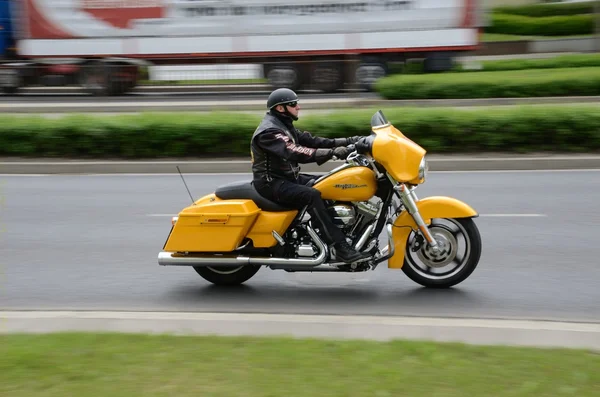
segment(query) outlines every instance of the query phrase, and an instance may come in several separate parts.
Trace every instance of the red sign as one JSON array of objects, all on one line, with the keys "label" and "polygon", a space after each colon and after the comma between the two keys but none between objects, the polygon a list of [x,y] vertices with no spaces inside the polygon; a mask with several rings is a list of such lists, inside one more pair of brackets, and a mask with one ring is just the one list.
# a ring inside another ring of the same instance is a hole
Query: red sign
[{"label": "red sign", "polygon": [[81,0],[82,10],[92,15],[97,19],[104,21],[117,28],[129,28],[132,20],[161,18],[163,17],[165,8],[162,0]]}]

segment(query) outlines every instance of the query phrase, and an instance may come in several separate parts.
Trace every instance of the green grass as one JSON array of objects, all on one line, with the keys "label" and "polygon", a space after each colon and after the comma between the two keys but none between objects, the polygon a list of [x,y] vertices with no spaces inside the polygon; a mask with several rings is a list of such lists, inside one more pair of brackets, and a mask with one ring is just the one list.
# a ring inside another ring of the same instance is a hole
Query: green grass
[{"label": "green grass", "polygon": [[492,33],[482,33],[482,41],[485,42],[515,41],[528,40],[549,40],[566,39],[591,38],[595,36],[592,34],[573,35],[559,36],[531,36],[510,34]]},{"label": "green grass", "polygon": [[0,335],[0,395],[13,397],[120,396],[233,396],[237,397],[254,396],[292,397],[303,396],[361,396],[435,396],[452,397],[475,396],[578,396],[597,396],[600,389],[600,355],[585,351],[571,350],[472,346],[403,341],[383,342],[303,340],[299,339],[199,337],[67,333],[48,335]]}]

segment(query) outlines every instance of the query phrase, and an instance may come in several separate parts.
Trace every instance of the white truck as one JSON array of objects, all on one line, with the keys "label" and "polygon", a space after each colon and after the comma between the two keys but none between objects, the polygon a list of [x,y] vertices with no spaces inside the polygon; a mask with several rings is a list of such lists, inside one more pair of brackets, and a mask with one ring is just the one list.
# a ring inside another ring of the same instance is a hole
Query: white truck
[{"label": "white truck", "polygon": [[0,84],[6,93],[16,93],[19,87],[33,84],[54,85],[80,84],[91,92],[101,94],[121,94],[136,86],[141,66],[238,63],[263,65],[263,74],[272,87],[309,88],[332,92],[351,84],[368,88],[374,80],[388,73],[390,62],[404,62],[409,59],[423,59],[426,72],[444,71],[451,67],[454,55],[479,48],[485,13],[483,0],[166,0],[0,0],[9,4],[6,17],[13,27],[2,31],[6,40],[4,61],[0,66]]}]

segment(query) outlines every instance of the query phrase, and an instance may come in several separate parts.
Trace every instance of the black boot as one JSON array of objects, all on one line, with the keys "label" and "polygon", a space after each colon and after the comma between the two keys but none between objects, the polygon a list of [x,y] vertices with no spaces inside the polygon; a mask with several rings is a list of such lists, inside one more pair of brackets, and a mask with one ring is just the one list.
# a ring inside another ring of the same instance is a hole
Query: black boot
[{"label": "black boot", "polygon": [[333,245],[333,250],[336,258],[346,263],[352,263],[369,258],[370,255],[359,252],[352,248],[346,241],[345,235],[342,232],[331,220],[325,209],[325,207],[317,203],[308,210],[313,220],[320,224],[324,236],[328,243]]},{"label": "black boot", "polygon": [[334,253],[337,259],[341,260],[346,263],[353,263],[359,261],[363,261],[371,257],[368,254],[357,251],[353,248],[346,242],[339,242],[334,244]]}]

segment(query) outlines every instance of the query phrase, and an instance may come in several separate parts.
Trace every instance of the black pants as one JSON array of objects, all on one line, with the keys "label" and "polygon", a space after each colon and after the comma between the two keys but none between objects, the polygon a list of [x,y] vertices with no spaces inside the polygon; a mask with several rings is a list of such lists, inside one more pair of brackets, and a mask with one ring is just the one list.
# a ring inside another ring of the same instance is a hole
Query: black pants
[{"label": "black pants", "polygon": [[305,206],[309,206],[307,210],[311,216],[311,219],[320,226],[325,238],[329,244],[345,242],[345,236],[339,228],[334,225],[327,211],[319,191],[313,187],[305,186],[309,181],[319,177],[308,174],[300,174],[297,183],[281,179],[276,179],[270,182],[256,181],[255,179],[254,185],[259,193],[270,200],[292,208],[301,209]]}]

